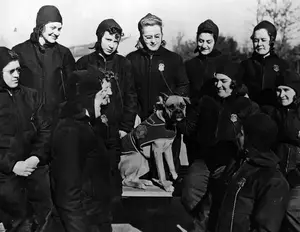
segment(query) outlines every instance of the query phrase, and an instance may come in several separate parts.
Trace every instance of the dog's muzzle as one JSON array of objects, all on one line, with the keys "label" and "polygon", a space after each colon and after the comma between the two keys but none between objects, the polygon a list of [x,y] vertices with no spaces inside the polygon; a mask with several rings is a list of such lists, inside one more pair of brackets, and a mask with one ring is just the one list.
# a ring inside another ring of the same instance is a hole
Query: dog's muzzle
[{"label": "dog's muzzle", "polygon": [[178,109],[174,111],[173,110],[172,117],[171,116],[172,120],[180,122],[178,121],[181,121],[185,116],[185,115],[184,111],[183,111],[179,109]]}]

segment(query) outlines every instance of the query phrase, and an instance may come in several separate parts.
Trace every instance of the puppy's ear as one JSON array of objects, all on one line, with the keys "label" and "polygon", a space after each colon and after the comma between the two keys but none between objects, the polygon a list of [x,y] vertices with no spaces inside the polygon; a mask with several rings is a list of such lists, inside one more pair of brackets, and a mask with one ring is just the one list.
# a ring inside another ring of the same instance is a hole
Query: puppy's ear
[{"label": "puppy's ear", "polygon": [[165,103],[169,97],[166,93],[161,92],[159,98],[160,96],[163,100],[163,103]]},{"label": "puppy's ear", "polygon": [[188,97],[183,97],[183,99],[186,103],[187,104],[191,104],[190,98]]}]

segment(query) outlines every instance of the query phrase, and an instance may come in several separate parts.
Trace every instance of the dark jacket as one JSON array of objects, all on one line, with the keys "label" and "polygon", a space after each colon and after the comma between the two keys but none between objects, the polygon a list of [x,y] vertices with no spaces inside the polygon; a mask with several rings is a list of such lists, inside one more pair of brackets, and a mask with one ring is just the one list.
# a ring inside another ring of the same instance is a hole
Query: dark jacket
[{"label": "dark jacket", "polygon": [[113,94],[110,102],[107,106],[103,107],[102,113],[106,115],[108,119],[108,124],[110,128],[110,132],[113,137],[118,136],[118,130],[122,130],[126,132],[130,132],[134,125],[134,122],[137,111],[137,100],[132,73],[132,68],[130,63],[127,59],[120,55],[114,54],[105,59],[104,57],[99,55],[96,51],[90,54],[82,57],[77,61],[76,66],[76,70],[84,70],[88,69],[89,65],[96,67],[104,72],[108,71],[112,71],[116,77],[116,80],[112,80],[112,90]]},{"label": "dark jacket", "polygon": [[196,57],[192,58],[192,59],[185,62],[185,66],[187,75],[189,82],[189,87],[190,93],[189,95],[192,101],[197,100],[202,96],[206,94],[210,95],[211,89],[201,88],[208,80],[213,78],[217,66],[229,60],[229,57],[224,55],[218,50],[213,50],[211,53],[205,56],[200,54]]},{"label": "dark jacket", "polygon": [[280,160],[280,167],[282,172],[287,178],[291,186],[300,186],[300,110],[299,105],[295,105],[293,104],[289,107],[281,107],[263,106],[262,109],[265,113],[269,114],[277,123],[279,129],[278,138],[276,145],[274,148],[275,153],[279,156]]},{"label": "dark jacket", "polygon": [[25,86],[36,89],[42,97],[45,107],[51,112],[56,109],[59,103],[65,101],[65,84],[69,76],[74,69],[75,65],[75,61],[69,49],[57,43],[50,45],[46,45],[42,48],[39,44],[37,35],[32,32],[30,39],[20,44],[16,45],[13,49],[19,56],[20,63],[22,70],[20,77],[20,82]]},{"label": "dark jacket", "polygon": [[284,60],[280,58],[274,53],[272,53],[268,56],[264,58],[256,53],[253,53],[252,57],[249,58],[241,62],[240,67],[239,73],[239,77],[242,81],[248,88],[250,98],[255,101],[260,105],[264,105],[275,104],[276,100],[275,92],[276,82],[281,79],[288,68],[288,64]]},{"label": "dark jacket", "polygon": [[49,120],[45,116],[38,93],[34,90],[23,86],[18,87],[10,90],[0,86],[0,168],[0,174],[12,174],[12,170],[17,161],[23,161],[31,156],[37,156],[40,160],[39,166],[45,164],[49,161],[49,150],[50,128]]},{"label": "dark jacket", "polygon": [[188,92],[188,83],[182,59],[178,54],[172,52],[161,46],[157,51],[151,54],[144,49],[140,49],[130,53],[126,57],[131,61],[133,68],[133,73],[137,92],[139,108],[138,113],[142,120],[144,120],[153,113],[153,108],[159,95],[163,92],[169,95],[173,92],[178,94],[187,96]]},{"label": "dark jacket", "polygon": [[[194,149],[194,151],[195,159],[205,159],[214,166],[213,163],[219,162],[224,163],[237,152],[238,145],[236,140],[241,130],[241,120],[249,115],[259,111],[258,105],[254,102],[247,98],[233,94],[225,99],[216,99],[206,95],[202,97],[199,101],[189,106],[188,107],[186,119],[178,124],[178,128],[183,134],[189,138],[188,142]],[[236,118],[236,122],[232,117],[232,116]]]},{"label": "dark jacket", "polygon": [[[63,106],[56,128],[53,133],[52,146],[52,161],[50,167],[50,172],[53,191],[53,199],[64,225],[66,231],[86,232],[91,231],[88,225],[96,223],[102,220],[100,215],[102,214],[106,203],[109,205],[110,199],[110,166],[109,159],[105,144],[102,136],[98,134],[100,127],[107,127],[98,119],[95,120],[88,116],[84,108],[71,102],[69,102]],[[99,127],[98,123],[103,125]]]},{"label": "dark jacket", "polygon": [[233,175],[229,180],[224,196],[222,205],[219,211],[219,217],[216,231],[225,232],[259,232],[276,232],[280,230],[282,219],[283,219],[289,198],[289,187],[287,182],[280,171],[277,167],[279,160],[277,156],[272,152],[263,153],[251,148],[247,155],[247,159]]}]

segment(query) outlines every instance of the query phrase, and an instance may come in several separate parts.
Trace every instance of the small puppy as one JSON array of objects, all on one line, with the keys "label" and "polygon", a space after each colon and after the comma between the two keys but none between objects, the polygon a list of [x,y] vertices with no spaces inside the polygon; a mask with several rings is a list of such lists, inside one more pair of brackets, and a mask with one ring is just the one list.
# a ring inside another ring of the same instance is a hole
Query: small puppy
[{"label": "small puppy", "polygon": [[123,185],[142,189],[146,189],[146,186],[153,185],[152,181],[139,179],[142,176],[149,172],[148,159],[152,150],[154,156],[158,174],[158,180],[154,180],[160,187],[169,192],[173,192],[174,188],[171,181],[167,181],[166,178],[163,159],[163,153],[165,158],[173,180],[176,180],[178,176],[174,166],[172,150],[172,143],[176,135],[176,123],[182,120],[186,115],[186,104],[190,102],[188,98],[176,95],[172,95],[168,96],[162,93],[155,107],[154,113],[147,119],[136,127],[128,134],[122,138],[122,154],[119,167],[123,181]]}]

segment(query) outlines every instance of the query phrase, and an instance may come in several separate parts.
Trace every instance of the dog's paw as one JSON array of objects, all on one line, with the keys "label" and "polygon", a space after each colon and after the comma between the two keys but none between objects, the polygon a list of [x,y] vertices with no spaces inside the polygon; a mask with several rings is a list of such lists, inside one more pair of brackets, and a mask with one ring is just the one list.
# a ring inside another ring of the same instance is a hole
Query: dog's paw
[{"label": "dog's paw", "polygon": [[144,180],[139,180],[146,186],[153,186],[153,182],[151,180],[147,180],[143,179]]},{"label": "dog's paw", "polygon": [[162,181],[155,179],[153,179],[154,182],[159,185],[159,187],[163,188],[165,191],[170,192],[174,192],[174,186],[173,186],[171,181],[165,180],[166,181]]},{"label": "dog's paw", "polygon": [[175,189],[173,185],[171,184],[173,183],[169,184],[163,183],[162,185],[165,191],[170,192],[174,192]]},{"label": "dog's paw", "polygon": [[123,186],[131,187],[134,188],[141,189],[145,190],[146,188],[146,184],[139,180],[135,181],[131,180],[125,180],[127,181],[123,181]]}]

